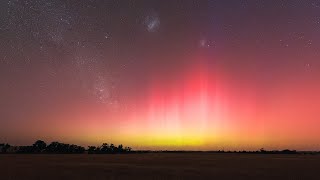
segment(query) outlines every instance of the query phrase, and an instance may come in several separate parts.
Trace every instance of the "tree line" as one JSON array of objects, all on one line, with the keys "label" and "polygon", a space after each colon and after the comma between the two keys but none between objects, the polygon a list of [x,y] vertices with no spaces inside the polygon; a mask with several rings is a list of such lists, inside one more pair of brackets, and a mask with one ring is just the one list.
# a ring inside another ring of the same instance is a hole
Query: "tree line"
[{"label": "tree line", "polygon": [[121,144],[117,146],[113,144],[110,144],[104,143],[100,146],[88,146],[88,148],[87,149],[81,146],[76,145],[72,144],[68,144],[57,142],[51,142],[48,146],[45,142],[41,140],[37,140],[33,145],[27,146],[11,146],[10,144],[4,143],[0,144],[0,153],[8,153],[29,154],[37,154],[41,153],[54,154],[77,154],[86,153],[86,152],[90,154],[112,154],[129,153],[133,150],[129,147],[125,147]]},{"label": "tree line", "polygon": [[237,153],[260,154],[320,154],[320,151],[299,151],[286,149],[284,150],[275,150],[269,151],[262,148],[256,151],[226,151],[222,150],[214,151],[166,151],[168,150],[162,151],[153,151],[147,150],[133,151],[131,147],[125,147],[121,144],[117,146],[113,144],[104,143],[100,146],[88,146],[88,148],[84,148],[84,147],[72,144],[68,144],[57,142],[52,142],[47,145],[43,140],[37,140],[35,143],[29,146],[11,146],[10,144],[0,143],[0,154],[6,153],[29,154],[77,154],[87,153],[90,154],[114,154],[137,153],[196,153]]}]

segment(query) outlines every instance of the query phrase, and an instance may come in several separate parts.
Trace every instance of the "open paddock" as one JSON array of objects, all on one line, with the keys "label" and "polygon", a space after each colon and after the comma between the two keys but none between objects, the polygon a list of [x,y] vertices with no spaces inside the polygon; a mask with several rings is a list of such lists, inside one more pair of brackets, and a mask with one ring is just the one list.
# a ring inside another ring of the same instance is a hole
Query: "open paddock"
[{"label": "open paddock", "polygon": [[6,154],[0,155],[0,180],[7,180],[35,179],[44,180],[62,180],[66,179],[71,180],[76,180],[95,179],[99,180],[114,179],[204,179],[260,179],[258,180],[271,179],[291,180],[300,179],[320,179],[320,155],[281,155],[253,154],[227,154],[205,153],[143,153],[141,154],[115,154],[95,155],[91,154],[69,155],[56,155],[32,154],[28,155],[24,154]]}]

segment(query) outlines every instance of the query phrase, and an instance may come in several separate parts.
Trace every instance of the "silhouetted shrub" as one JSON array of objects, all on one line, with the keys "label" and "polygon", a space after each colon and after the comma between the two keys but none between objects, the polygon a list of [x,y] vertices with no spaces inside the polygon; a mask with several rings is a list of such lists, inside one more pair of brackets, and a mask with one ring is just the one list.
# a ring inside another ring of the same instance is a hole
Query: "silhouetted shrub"
[{"label": "silhouetted shrub", "polygon": [[100,147],[90,146],[88,148],[88,153],[91,154],[114,154],[125,153],[129,153],[131,152],[131,148],[130,147],[126,147],[124,148],[122,144],[116,146],[113,144],[103,143]]}]

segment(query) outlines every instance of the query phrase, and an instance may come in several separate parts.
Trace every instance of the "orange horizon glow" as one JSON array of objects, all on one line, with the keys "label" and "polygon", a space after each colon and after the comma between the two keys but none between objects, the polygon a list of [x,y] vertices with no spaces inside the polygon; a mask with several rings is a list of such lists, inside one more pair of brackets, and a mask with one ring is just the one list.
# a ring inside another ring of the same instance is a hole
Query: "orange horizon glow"
[{"label": "orange horizon glow", "polygon": [[[98,145],[104,142],[120,143],[131,146],[135,149],[170,150],[216,150],[220,149],[231,150],[256,150],[260,148],[273,149],[282,149],[286,148],[299,149],[315,149],[320,148],[319,143],[320,136],[317,127],[318,123],[314,118],[317,113],[316,103],[313,107],[302,107],[301,104],[308,104],[302,93],[295,92],[291,95],[287,89],[283,87],[283,94],[278,94],[277,99],[268,99],[262,100],[257,97],[257,91],[252,85],[243,83],[234,83],[231,78],[216,70],[210,70],[199,61],[197,65],[189,66],[179,78],[173,77],[169,80],[154,79],[147,92],[140,101],[135,102],[136,106],[130,110],[112,112],[107,112],[102,108],[98,110],[89,106],[74,106],[59,115],[51,115],[49,122],[56,122],[50,124],[37,122],[38,126],[33,128],[34,135],[19,129],[20,133],[25,135],[24,137],[31,139],[40,138],[39,134],[48,134],[43,138],[49,141],[62,139],[66,142],[78,143],[83,145],[94,144]],[[304,122],[296,120],[308,113],[309,117]],[[292,96],[296,97],[297,102],[293,101],[289,103]],[[74,119],[69,122],[65,119]],[[306,146],[306,142],[311,145]]]}]

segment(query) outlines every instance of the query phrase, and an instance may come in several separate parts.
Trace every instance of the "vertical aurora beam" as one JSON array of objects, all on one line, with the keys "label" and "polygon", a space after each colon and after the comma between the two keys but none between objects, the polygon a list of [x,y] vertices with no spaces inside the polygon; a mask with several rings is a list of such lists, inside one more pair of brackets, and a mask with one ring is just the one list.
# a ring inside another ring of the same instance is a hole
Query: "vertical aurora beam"
[{"label": "vertical aurora beam", "polygon": [[219,100],[220,88],[217,79],[216,72],[209,72],[205,66],[198,62],[199,64],[191,66],[184,71],[181,71],[186,72],[174,80],[163,83],[162,81],[154,80],[149,89],[149,92],[146,99],[146,109],[141,111],[139,116],[140,120],[140,128],[144,129],[145,134],[154,144],[165,145],[171,144],[170,140],[174,146],[192,144],[196,145],[203,144],[206,137],[212,129],[210,127],[215,122],[219,122],[219,109],[221,109]]}]

